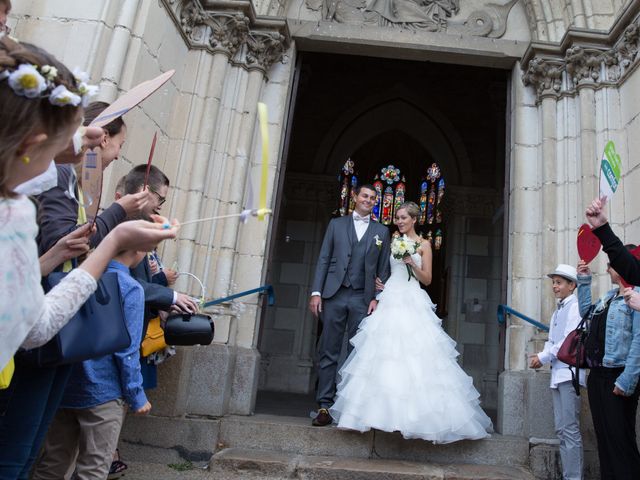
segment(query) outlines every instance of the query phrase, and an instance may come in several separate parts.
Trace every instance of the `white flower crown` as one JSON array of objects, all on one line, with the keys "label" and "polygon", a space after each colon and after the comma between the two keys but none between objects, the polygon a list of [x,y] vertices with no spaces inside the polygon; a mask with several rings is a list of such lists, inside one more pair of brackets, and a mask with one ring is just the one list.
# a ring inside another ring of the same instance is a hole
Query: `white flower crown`
[{"label": "white flower crown", "polygon": [[7,80],[9,85],[17,95],[29,98],[41,98],[48,97],[50,103],[55,106],[65,106],[70,105],[76,107],[80,105],[86,107],[93,96],[97,94],[98,87],[87,83],[89,78],[87,74],[76,69],[72,71],[78,86],[76,92],[70,91],[65,85],[55,83],[59,71],[54,67],[47,64],[41,67],[25,63],[20,65],[12,71],[6,69],[0,72],[0,81]]}]

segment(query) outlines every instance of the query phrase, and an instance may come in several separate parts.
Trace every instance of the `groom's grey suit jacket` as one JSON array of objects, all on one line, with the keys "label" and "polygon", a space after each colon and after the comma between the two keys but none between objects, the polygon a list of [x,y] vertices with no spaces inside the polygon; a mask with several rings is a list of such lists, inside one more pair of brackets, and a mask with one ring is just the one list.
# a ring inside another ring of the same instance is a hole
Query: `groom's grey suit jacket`
[{"label": "groom's grey suit jacket", "polygon": [[389,260],[390,256],[390,237],[388,228],[378,222],[370,221],[367,230],[360,241],[364,243],[365,252],[361,259],[361,265],[351,265],[353,248],[358,242],[352,215],[336,218],[330,221],[322,244],[311,291],[321,292],[322,298],[327,299],[332,297],[344,283],[348,268],[355,269],[364,274],[364,299],[367,304],[375,297],[375,279],[377,275],[384,282],[388,279],[390,270]]}]

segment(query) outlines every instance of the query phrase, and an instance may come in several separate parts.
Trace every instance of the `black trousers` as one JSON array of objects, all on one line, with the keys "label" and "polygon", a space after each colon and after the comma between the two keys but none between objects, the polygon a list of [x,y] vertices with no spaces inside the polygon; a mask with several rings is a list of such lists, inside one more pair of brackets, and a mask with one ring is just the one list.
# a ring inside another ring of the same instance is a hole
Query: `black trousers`
[{"label": "black trousers", "polygon": [[635,422],[640,388],[637,387],[631,396],[619,396],[613,394],[615,381],[622,371],[622,368],[600,368],[591,369],[588,379],[588,395],[597,442],[601,476],[601,480],[640,480],[640,454],[636,443]]}]

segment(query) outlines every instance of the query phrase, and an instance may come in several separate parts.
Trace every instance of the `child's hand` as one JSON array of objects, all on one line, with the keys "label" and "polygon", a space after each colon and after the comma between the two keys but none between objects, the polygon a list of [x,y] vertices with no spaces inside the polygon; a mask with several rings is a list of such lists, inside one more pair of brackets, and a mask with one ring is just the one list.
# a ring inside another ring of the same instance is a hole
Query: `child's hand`
[{"label": "child's hand", "polygon": [[539,359],[538,355],[536,354],[531,354],[533,355],[529,355],[529,364],[530,368],[534,368],[535,369],[540,368],[543,366]]},{"label": "child's hand", "polygon": [[577,268],[577,273],[580,275],[591,275],[591,273],[590,269],[584,260],[580,260],[578,263]]},{"label": "child's hand", "polygon": [[152,407],[149,401],[147,401],[142,407],[134,412],[137,415],[145,415],[149,413]]}]

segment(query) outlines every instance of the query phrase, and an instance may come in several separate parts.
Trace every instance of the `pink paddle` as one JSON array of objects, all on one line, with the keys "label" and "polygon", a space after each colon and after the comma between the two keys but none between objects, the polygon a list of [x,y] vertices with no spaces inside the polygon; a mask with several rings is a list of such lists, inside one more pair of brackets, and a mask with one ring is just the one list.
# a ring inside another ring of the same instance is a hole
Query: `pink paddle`
[{"label": "pink paddle", "polygon": [[592,231],[589,225],[585,223],[586,224],[581,225],[578,231],[577,240],[577,247],[579,256],[585,263],[589,264],[598,254],[601,248],[601,244],[599,240]]},{"label": "pink paddle", "polygon": [[130,90],[121,96],[102,112],[91,124],[91,126],[101,127],[107,124],[113,120],[125,114],[157,90],[169,80],[175,72],[175,70],[170,70],[155,78],[141,83]]}]

